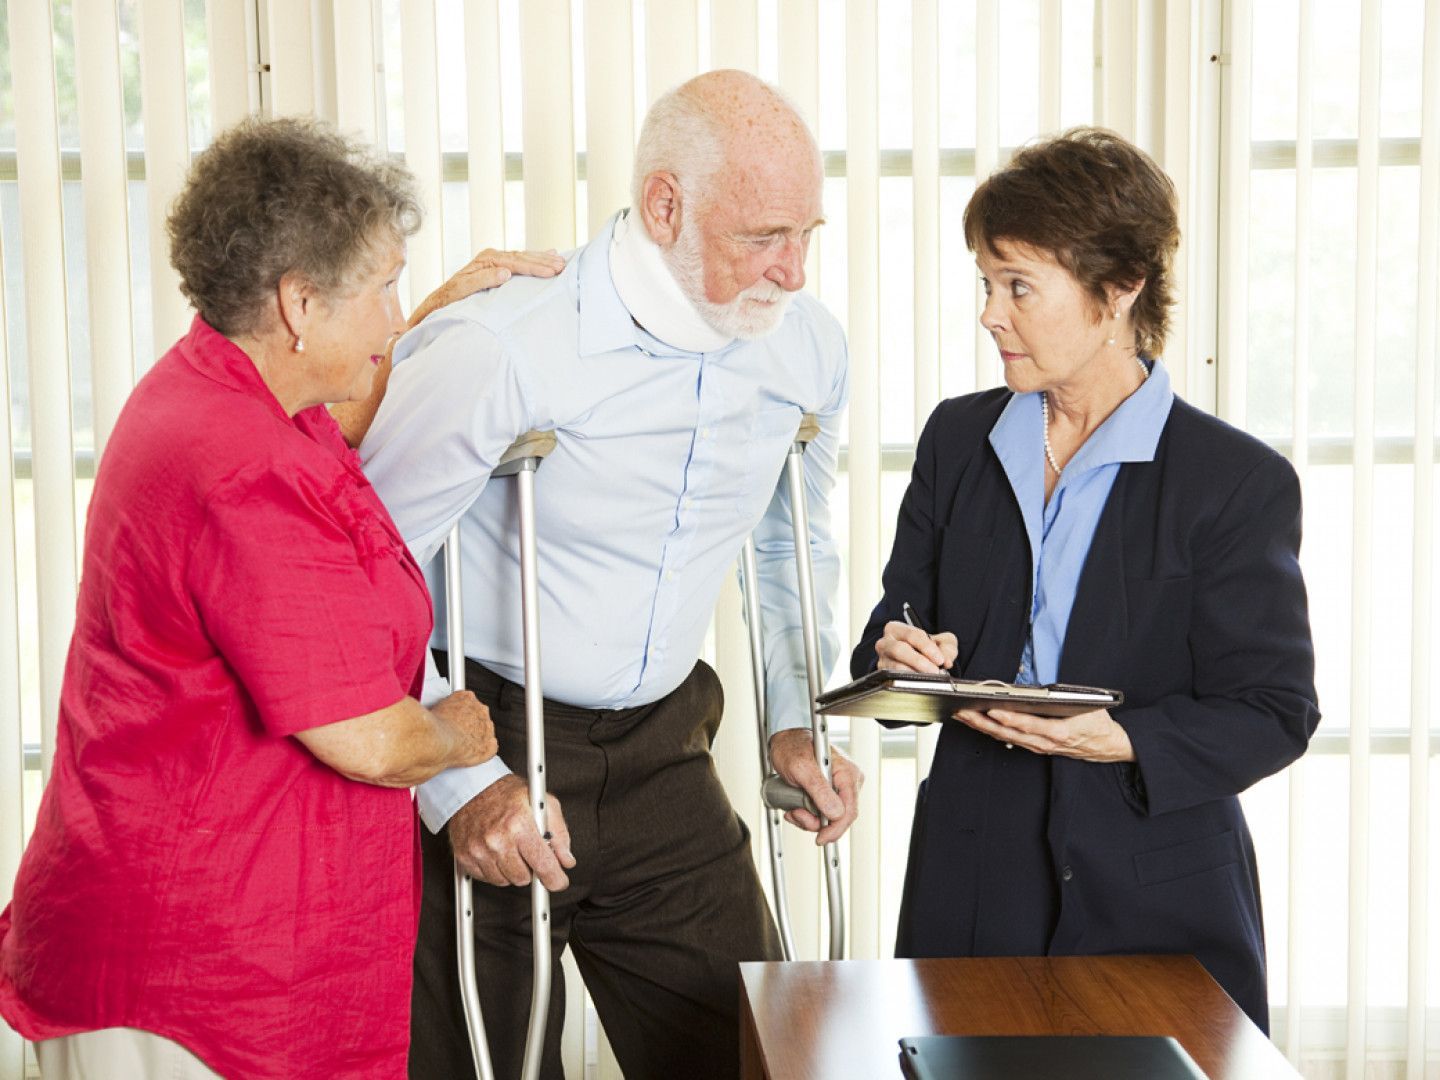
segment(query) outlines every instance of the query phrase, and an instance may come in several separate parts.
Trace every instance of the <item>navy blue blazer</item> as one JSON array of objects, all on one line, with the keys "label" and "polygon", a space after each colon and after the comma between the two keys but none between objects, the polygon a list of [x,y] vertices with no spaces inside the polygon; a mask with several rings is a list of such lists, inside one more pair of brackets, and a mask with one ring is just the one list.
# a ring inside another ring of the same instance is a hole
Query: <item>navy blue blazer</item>
[{"label": "navy blue blazer", "polygon": [[[1121,464],[1080,578],[1059,666],[1060,681],[1121,689],[1126,702],[1114,712],[1138,755],[1136,763],[1098,764],[1014,750],[957,722],[943,724],[930,774],[918,798],[896,945],[899,956],[1193,953],[1260,1027],[1269,1030],[1264,945],[1255,856],[1237,794],[1303,754],[1319,718],[1306,596],[1298,560],[1301,516],[1299,484],[1290,463],[1258,440],[1176,399],[1151,462]],[[855,677],[876,667],[875,643],[908,600],[926,627],[958,637],[957,676],[1011,681],[1018,671],[1031,603],[1031,556],[1020,510],[988,436],[1011,394],[999,389],[945,401],[925,426],[883,581],[884,592],[851,659]]]}]

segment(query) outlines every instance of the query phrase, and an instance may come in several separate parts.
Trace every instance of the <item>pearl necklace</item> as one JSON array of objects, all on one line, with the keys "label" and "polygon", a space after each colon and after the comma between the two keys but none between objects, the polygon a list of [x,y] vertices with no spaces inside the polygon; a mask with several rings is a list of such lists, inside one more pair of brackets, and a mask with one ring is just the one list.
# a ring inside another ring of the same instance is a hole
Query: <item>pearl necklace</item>
[{"label": "pearl necklace", "polygon": [[[1050,413],[1048,402],[1048,393],[1042,391],[1041,398],[1043,443],[1045,456],[1052,470],[1059,476],[1062,470],[1053,453],[1049,437]],[[1142,371],[1142,385],[1150,376],[1150,369],[1146,367],[1144,362],[1137,354],[1136,361]]]}]

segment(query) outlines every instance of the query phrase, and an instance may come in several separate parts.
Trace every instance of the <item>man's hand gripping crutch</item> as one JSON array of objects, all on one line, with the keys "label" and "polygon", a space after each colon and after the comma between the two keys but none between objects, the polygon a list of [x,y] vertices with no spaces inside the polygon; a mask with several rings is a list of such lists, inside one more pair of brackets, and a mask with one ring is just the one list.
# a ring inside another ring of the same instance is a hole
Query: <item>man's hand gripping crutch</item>
[{"label": "man's hand gripping crutch", "polygon": [[796,571],[810,706],[809,727],[784,730],[769,735],[761,627],[758,574],[754,538],[747,538],[742,554],[741,573],[750,638],[767,833],[777,923],[786,960],[795,958],[782,861],[782,840],[777,820],[781,812],[795,826],[815,833],[824,850],[829,918],[829,958],[844,957],[845,922],[837,841],[856,818],[863,775],[853,762],[830,747],[827,718],[815,712],[814,701],[823,688],[823,667],[810,546],[810,530],[803,471],[803,454],[820,429],[814,416],[805,415],[786,459],[784,480],[789,494],[795,549]]},{"label": "man's hand gripping crutch", "polygon": [[[493,784],[450,819],[449,833],[455,857],[457,956],[464,1008],[477,1078],[491,1080],[494,1074],[481,1014],[475,966],[471,876],[497,886],[530,884],[532,890],[533,972],[531,1008],[522,1072],[524,1080],[538,1078],[548,1015],[552,969],[549,893],[569,886],[564,870],[576,865],[559,801],[546,790],[543,725],[543,696],[539,652],[538,593],[533,481],[540,460],[555,447],[555,435],[549,432],[531,432],[517,440],[502,457],[492,477],[516,476],[518,491],[526,727],[527,779],[510,774]],[[458,526],[446,544],[448,640],[452,688],[463,689],[465,665]]]}]

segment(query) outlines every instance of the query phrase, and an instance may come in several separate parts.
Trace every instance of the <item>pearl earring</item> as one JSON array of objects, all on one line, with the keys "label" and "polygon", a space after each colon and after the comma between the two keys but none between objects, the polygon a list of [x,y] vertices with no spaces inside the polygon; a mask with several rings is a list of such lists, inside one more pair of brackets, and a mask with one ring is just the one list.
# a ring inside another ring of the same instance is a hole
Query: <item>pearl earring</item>
[{"label": "pearl earring", "polygon": [[[1113,347],[1116,343],[1116,336],[1113,330],[1111,335],[1107,340],[1106,344]],[[1121,314],[1117,311],[1113,312],[1113,318],[1117,323]]]},{"label": "pearl earring", "polygon": [[[303,353],[305,350],[303,339],[297,336],[296,342],[293,347],[293,351],[296,353]],[[1111,343],[1113,344],[1113,339]]]}]

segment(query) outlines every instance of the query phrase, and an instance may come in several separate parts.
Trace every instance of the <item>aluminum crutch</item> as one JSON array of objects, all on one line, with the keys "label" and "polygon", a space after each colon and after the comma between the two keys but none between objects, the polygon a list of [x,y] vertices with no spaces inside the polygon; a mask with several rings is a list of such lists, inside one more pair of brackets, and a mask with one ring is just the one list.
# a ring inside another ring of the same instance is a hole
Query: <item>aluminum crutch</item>
[{"label": "aluminum crutch", "polygon": [[[534,511],[534,474],[541,460],[553,450],[557,440],[553,432],[532,431],[520,437],[502,456],[491,477],[516,476],[519,509],[522,619],[525,687],[527,774],[531,810],[540,835],[549,840],[543,732],[543,695],[540,672],[537,569]],[[458,963],[462,1001],[478,1080],[494,1080],[494,1071],[481,1013],[474,953],[473,885],[456,861],[454,871]],[[539,878],[531,876],[533,965],[531,1010],[522,1069],[523,1080],[536,1080],[539,1074],[549,1007],[552,967],[549,895]],[[459,524],[448,536],[445,556],[449,669],[452,691],[465,688]]]},{"label": "aluminum crutch", "polygon": [[[749,630],[762,770],[762,796],[765,806],[776,914],[785,959],[793,959],[795,953],[785,892],[779,822],[784,811],[803,807],[820,817],[817,808],[801,790],[792,786],[771,771],[768,752],[767,705],[764,684],[764,660],[760,622],[759,583],[753,538],[748,538],[742,553],[742,579]],[[811,552],[807,502],[804,488],[803,455],[807,446],[819,433],[819,423],[813,415],[805,414],[787,455],[785,473],[791,503],[797,578],[810,708],[810,723],[816,758],[828,784],[832,778],[827,718],[816,711],[814,702],[822,690],[822,664]],[[834,842],[824,845],[830,935],[829,959],[844,959],[845,924],[838,847]]]},{"label": "aluminum crutch", "polygon": [[789,791],[804,794],[786,785],[771,770],[768,749],[768,713],[756,553],[753,536],[747,536],[741,554],[741,587],[748,632],[762,783],[762,798],[776,920],[781,941],[783,958],[787,961],[795,959],[793,932],[790,924],[783,858],[783,810],[772,804],[766,790],[773,780],[778,781]]}]

